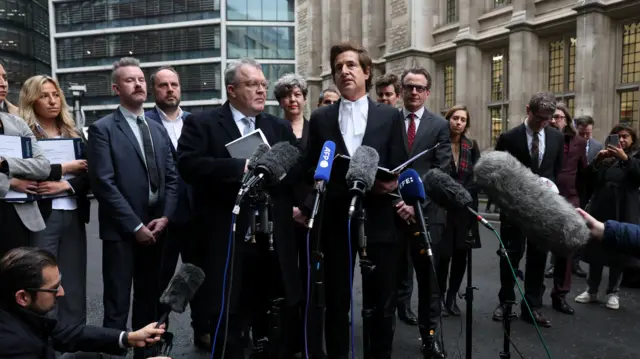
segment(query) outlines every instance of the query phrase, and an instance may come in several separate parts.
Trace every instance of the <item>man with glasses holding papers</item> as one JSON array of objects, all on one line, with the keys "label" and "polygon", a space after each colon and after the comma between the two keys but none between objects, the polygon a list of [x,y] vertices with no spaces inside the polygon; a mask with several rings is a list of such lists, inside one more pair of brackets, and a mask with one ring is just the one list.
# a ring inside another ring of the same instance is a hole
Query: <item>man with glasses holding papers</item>
[{"label": "man with glasses holding papers", "polygon": [[45,180],[50,174],[50,165],[39,146],[35,137],[24,120],[16,116],[0,112],[0,257],[13,248],[29,245],[34,233],[45,229],[45,224],[35,201],[7,201],[4,197],[9,193],[37,194],[38,180]]}]

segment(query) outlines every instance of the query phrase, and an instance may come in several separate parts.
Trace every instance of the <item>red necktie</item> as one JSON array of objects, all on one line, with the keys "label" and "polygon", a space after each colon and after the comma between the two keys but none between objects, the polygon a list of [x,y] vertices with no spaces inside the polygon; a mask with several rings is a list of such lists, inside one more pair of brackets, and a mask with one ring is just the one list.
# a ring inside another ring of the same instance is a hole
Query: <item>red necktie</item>
[{"label": "red necktie", "polygon": [[416,132],[415,120],[415,115],[416,114],[412,113],[409,116],[410,120],[407,132],[408,145],[409,151],[411,151],[413,143],[414,143]]}]

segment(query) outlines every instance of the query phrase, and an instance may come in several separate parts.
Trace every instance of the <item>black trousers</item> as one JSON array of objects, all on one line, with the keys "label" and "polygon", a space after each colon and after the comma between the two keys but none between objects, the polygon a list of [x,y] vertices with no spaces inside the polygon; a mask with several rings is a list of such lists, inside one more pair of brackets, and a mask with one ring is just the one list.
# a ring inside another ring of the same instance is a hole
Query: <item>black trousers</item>
[{"label": "black trousers", "polygon": [[[372,312],[372,316],[370,320],[370,347],[372,358],[391,358],[393,339],[395,328],[395,314],[397,303],[397,295],[398,265],[402,252],[397,241],[388,243],[369,243],[367,247],[368,258],[377,266],[373,272],[363,277],[362,281],[363,289],[363,310]],[[324,241],[326,297],[325,332],[327,354],[329,358],[336,359],[348,358],[350,347],[349,323],[350,299],[350,277],[353,278],[354,273],[349,271],[349,265],[355,266],[355,258],[358,251],[357,236],[352,236],[351,244],[345,239],[345,234],[335,233],[336,229],[326,231],[328,240]],[[349,258],[347,244],[351,245],[352,252]],[[358,326],[354,325],[354,329],[358,330]]]},{"label": "black trousers", "polygon": [[[132,329],[137,330],[159,319],[159,299],[162,292],[160,274],[165,236],[161,236],[155,244],[146,246],[138,244],[132,235],[120,241],[103,241],[103,250],[102,265],[104,289],[103,297],[104,313],[103,327],[126,330],[130,306],[132,285],[133,283]],[[147,356],[147,352],[140,350],[135,350],[134,358],[143,358]]]},{"label": "black trousers", "polygon": [[398,291],[397,298],[399,307],[403,306],[405,308],[411,308],[411,298],[413,293],[414,281],[414,267],[410,248],[406,246],[405,254],[402,255],[398,271],[399,275],[398,286]]},{"label": "black trousers", "polygon": [[[501,236],[505,246],[507,254],[514,269],[517,271],[519,264],[526,252],[525,281],[524,290],[526,299],[532,309],[542,307],[542,297],[545,291],[544,280],[544,276],[547,257],[547,251],[540,249],[523,235],[517,227],[503,221],[501,232]],[[514,290],[515,280],[512,272],[505,257],[500,255],[500,277],[501,287],[498,295],[501,304],[507,301],[515,301],[516,295]],[[522,312],[526,314],[526,308],[521,307]]]},{"label": "black trousers", "polygon": [[[274,323],[267,313],[272,309],[271,299],[275,297],[284,297],[284,291],[279,266],[276,262],[275,253],[266,251],[267,241],[258,239],[256,244],[246,243],[238,244],[236,255],[242,255],[241,276],[234,274],[232,291],[238,293],[231,296],[232,300],[229,315],[226,349],[224,359],[244,359],[244,343],[242,332],[247,326],[251,327],[254,345],[263,338],[268,338],[272,345],[276,349],[270,358],[279,359],[289,358],[295,354],[296,340],[292,333],[300,329],[296,326],[298,316],[299,306],[289,307],[283,305],[280,309],[280,334],[278,343],[273,343],[271,327]],[[225,334],[225,319],[223,315],[218,332],[214,358],[222,358],[222,352]],[[210,330],[212,341],[214,338],[220,312],[219,308],[215,308],[210,319]],[[221,295],[218,290],[214,295]]]},{"label": "black trousers", "polygon": [[2,201],[0,201],[0,258],[12,249],[20,247],[29,246],[33,237],[33,233],[26,228],[17,213],[13,204]]},{"label": "black trousers", "polygon": [[[444,229],[444,225],[438,225],[434,224],[429,226],[429,232],[433,242],[433,257],[429,258],[426,254],[421,254],[420,251],[424,248],[422,239],[413,235],[414,231],[410,229],[406,232],[405,243],[410,249],[412,257],[413,265],[415,269],[418,287],[418,313],[419,331],[423,342],[432,338],[439,329],[439,319],[441,310],[440,305],[441,301],[439,292],[438,283],[434,269],[439,267],[439,261],[437,247],[441,240]],[[434,261],[432,266],[431,260]]]},{"label": "black trousers", "polygon": [[[173,276],[177,266],[179,255],[184,263],[190,263],[200,267],[202,261],[207,259],[200,254],[195,245],[196,236],[196,232],[192,223],[179,224],[171,223],[167,231],[166,242],[164,248],[161,277],[161,288],[164,290]],[[189,304],[191,311],[191,324],[195,335],[199,335],[208,333],[210,316],[207,298],[204,290],[199,290]]]},{"label": "black trousers", "polygon": [[[453,248],[451,255],[443,255],[438,262],[437,270],[438,282],[441,297],[445,297],[445,292],[457,293],[459,290],[466,270],[468,250],[459,248]],[[447,288],[447,278],[449,279]]]}]

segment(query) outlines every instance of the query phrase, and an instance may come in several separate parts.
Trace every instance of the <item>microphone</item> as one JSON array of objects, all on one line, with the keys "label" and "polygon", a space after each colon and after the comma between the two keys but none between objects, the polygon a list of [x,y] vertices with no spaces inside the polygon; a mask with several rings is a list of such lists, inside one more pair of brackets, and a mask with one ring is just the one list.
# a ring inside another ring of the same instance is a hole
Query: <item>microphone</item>
[{"label": "microphone", "polygon": [[426,173],[424,177],[425,188],[433,202],[442,207],[449,209],[460,209],[469,211],[483,226],[492,231],[494,230],[493,226],[473,209],[473,200],[469,192],[457,181],[449,175],[438,168],[433,168]]},{"label": "microphone", "polygon": [[589,231],[580,215],[568,201],[560,195],[550,190],[540,182],[540,178],[509,153],[500,151],[494,151],[482,156],[474,168],[477,183],[501,209],[501,213],[505,214],[509,221],[517,225],[523,232],[527,234],[527,238],[540,247],[562,256],[568,255],[587,243],[589,238]]},{"label": "microphone", "polygon": [[248,170],[243,176],[241,183],[245,183],[249,179],[252,174],[255,167],[256,161],[261,158],[264,154],[268,152],[270,148],[266,143],[260,143],[256,148],[248,160],[247,166]]},{"label": "microphone", "polygon": [[323,147],[314,176],[315,183],[314,190],[316,194],[312,212],[308,224],[308,228],[313,228],[314,221],[319,209],[320,200],[322,193],[324,193],[326,185],[329,181],[333,163],[335,156],[335,150],[336,144],[332,141],[326,141],[323,146]]},{"label": "microphone", "polygon": [[422,209],[422,204],[427,200],[423,183],[418,173],[413,169],[408,169],[400,174],[398,181],[398,187],[403,200],[408,205],[413,206],[416,211],[416,217],[418,217],[418,222],[420,226],[424,247],[425,248],[419,252],[423,255],[426,252],[429,257],[432,257],[432,250],[431,245],[427,237],[427,230]]},{"label": "microphone", "polygon": [[287,142],[278,142],[271,149],[262,156],[256,160],[255,167],[251,176],[248,180],[243,183],[244,192],[259,184],[270,185],[276,185],[285,177],[287,173],[296,163],[300,156],[300,150],[296,147]]},{"label": "microphone", "polygon": [[349,218],[352,218],[359,200],[362,199],[367,191],[371,190],[374,184],[379,161],[379,156],[376,150],[367,146],[360,146],[355,152],[350,161],[348,170],[345,177],[349,187],[349,192],[352,196],[348,214]]},{"label": "microphone", "polygon": [[167,306],[170,310],[165,311],[158,322],[156,328],[163,324],[167,321],[170,312],[183,313],[186,309],[187,304],[192,300],[196,292],[204,281],[205,275],[202,269],[192,264],[184,263],[182,265],[174,275],[159,299],[161,304]]}]

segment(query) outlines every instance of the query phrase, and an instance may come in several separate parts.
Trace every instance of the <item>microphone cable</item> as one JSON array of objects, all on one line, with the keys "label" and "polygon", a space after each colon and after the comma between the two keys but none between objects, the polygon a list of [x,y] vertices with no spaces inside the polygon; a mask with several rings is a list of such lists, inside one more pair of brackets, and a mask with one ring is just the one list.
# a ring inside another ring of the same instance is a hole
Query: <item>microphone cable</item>
[{"label": "microphone cable", "polygon": [[355,359],[355,349],[354,326],[355,319],[354,314],[354,310],[353,287],[353,262],[355,259],[352,252],[351,223],[352,219],[350,217],[348,220],[348,242],[349,264],[349,273],[350,311],[350,326],[351,348],[351,358]]},{"label": "microphone cable", "polygon": [[305,305],[304,318],[304,327],[303,331],[304,339],[304,345],[305,355],[304,359],[309,359],[308,342],[308,319],[310,302],[311,290],[311,268],[312,264],[310,258],[311,258],[310,254],[311,250],[310,245],[310,240],[311,228],[308,228],[306,236],[306,248],[307,270],[306,297]]},{"label": "microphone cable", "polygon": [[[525,305],[527,309],[528,314],[533,318],[532,310],[527,300],[519,282],[514,267],[513,267],[505,246],[500,236],[495,229],[492,228],[491,230],[498,240],[501,248],[504,253],[504,255],[514,279],[519,292]],[[534,318],[532,321],[536,330],[536,332],[542,344],[546,354],[549,359],[553,359],[552,358],[550,351],[543,337],[539,327],[537,323]],[[509,336],[508,337],[510,342],[514,347],[518,353],[522,356],[517,348],[513,344],[513,342]]]},{"label": "microphone cable", "polygon": [[[221,323],[223,316],[226,317],[225,324],[223,348],[222,352],[223,352],[222,358],[224,358],[228,333],[228,317],[229,305],[227,302],[227,298],[230,300],[233,271],[233,261],[235,253],[235,231],[236,219],[235,206],[232,213],[231,222],[225,266],[223,277],[222,286],[221,309],[214,334],[210,359],[213,359]],[[231,263],[231,272],[229,289],[228,294],[226,290],[227,274]],[[240,203],[241,198],[238,199],[237,203]]]}]

